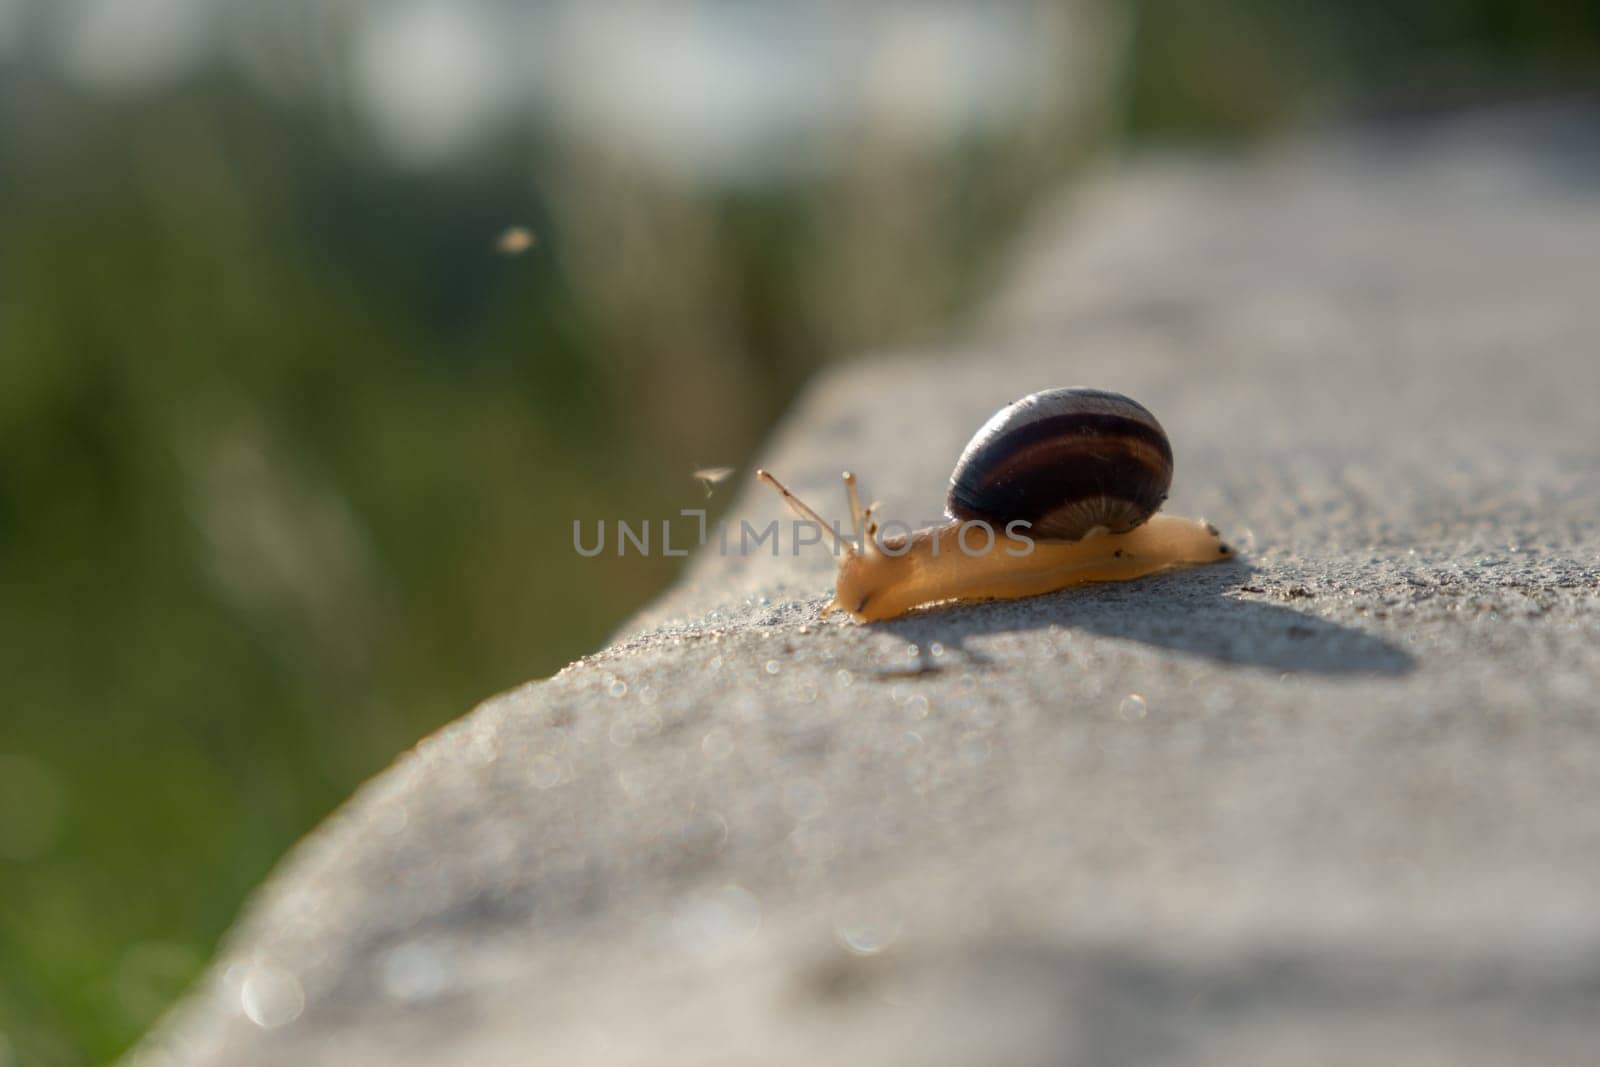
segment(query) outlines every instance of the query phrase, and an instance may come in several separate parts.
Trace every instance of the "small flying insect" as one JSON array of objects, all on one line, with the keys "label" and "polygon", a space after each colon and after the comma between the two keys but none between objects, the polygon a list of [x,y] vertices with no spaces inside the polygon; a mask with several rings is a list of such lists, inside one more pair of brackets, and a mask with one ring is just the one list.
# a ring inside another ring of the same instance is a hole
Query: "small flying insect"
[{"label": "small flying insect", "polygon": [[693,477],[700,481],[705,488],[708,499],[713,495],[715,485],[725,480],[735,471],[735,467],[721,466],[696,469],[693,473]]}]

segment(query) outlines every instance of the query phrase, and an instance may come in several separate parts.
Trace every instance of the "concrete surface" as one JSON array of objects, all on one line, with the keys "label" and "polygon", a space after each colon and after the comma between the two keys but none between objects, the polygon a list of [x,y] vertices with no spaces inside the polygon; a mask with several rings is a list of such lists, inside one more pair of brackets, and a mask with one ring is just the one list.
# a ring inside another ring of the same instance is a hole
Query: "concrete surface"
[{"label": "concrete surface", "polygon": [[[958,342],[855,364],[818,383],[776,435],[763,461],[829,514],[843,514],[837,471],[850,465],[892,516],[930,516],[964,439],[1000,404],[1041,386],[1085,383],[1129,392],[1163,418],[1178,457],[1171,511],[1209,516],[1244,550],[1244,562],[1019,602],[956,608],[866,627],[816,616],[832,580],[828,556],[698,556],[684,581],[605,650],[485,704],[401,758],[291,854],[241,921],[213,976],[142,1050],[151,1064],[1456,1064],[1600,1062],[1600,251],[1600,123],[1569,113],[1522,112],[1287,144],[1248,160],[1148,159],[1097,176],[1043,220],[991,310]],[[781,514],[774,497],[749,483],[732,515],[762,523]]]}]

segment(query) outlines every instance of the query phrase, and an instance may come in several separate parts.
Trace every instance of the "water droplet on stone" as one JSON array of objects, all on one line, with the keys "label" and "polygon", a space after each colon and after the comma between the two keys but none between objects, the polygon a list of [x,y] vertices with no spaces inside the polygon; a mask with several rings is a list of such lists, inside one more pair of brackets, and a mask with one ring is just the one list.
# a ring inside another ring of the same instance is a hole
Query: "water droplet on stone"
[{"label": "water droplet on stone", "polygon": [[865,914],[846,914],[835,921],[835,935],[841,945],[852,954],[865,957],[876,955],[889,947],[898,935],[900,922],[890,916],[874,914],[869,912]]},{"label": "water droplet on stone", "polygon": [[1132,721],[1145,718],[1147,711],[1147,703],[1144,697],[1136,692],[1123,698],[1119,705],[1117,716],[1124,721]]},{"label": "water droplet on stone", "polygon": [[701,746],[704,754],[707,758],[714,760],[721,760],[730,755],[733,750],[733,741],[727,730],[719,727],[711,730],[703,737]]},{"label": "water droplet on stone", "polygon": [[840,669],[835,672],[835,682],[842,688],[846,688],[852,685],[854,680],[852,672],[847,669]]},{"label": "water droplet on stone", "polygon": [[558,760],[548,755],[540,754],[529,761],[528,780],[536,789],[545,790],[557,786],[562,781],[562,767]]},{"label": "water droplet on stone", "polygon": [[693,816],[682,828],[679,835],[684,847],[692,854],[707,856],[716,855],[725,845],[729,835],[729,827],[725,818],[715,811]]},{"label": "water droplet on stone", "polygon": [[865,957],[875,955],[882,951],[886,944],[880,931],[874,927],[860,926],[836,927],[836,934],[841,944],[849,951],[856,955]]},{"label": "water droplet on stone", "polygon": [[784,785],[782,804],[785,812],[798,821],[809,818],[816,814],[821,807],[823,800],[823,792],[815,782],[807,778],[795,778]]},{"label": "water droplet on stone", "polygon": [[635,766],[625,766],[617,772],[616,779],[618,787],[631,800],[636,800],[652,786],[654,780],[647,769]]},{"label": "water droplet on stone", "polygon": [[739,886],[730,884],[711,891],[695,895],[678,908],[671,921],[672,932],[680,947],[697,956],[716,956],[739,947],[760,930],[761,912],[758,897]]},{"label": "water droplet on stone", "polygon": [[920,654],[920,650],[919,646],[913,643],[906,646],[905,653],[908,659],[914,659],[918,658]]},{"label": "water droplet on stone", "polygon": [[932,642],[929,649],[931,655],[936,658],[941,657],[945,654],[945,647],[939,642]]},{"label": "water droplet on stone", "polygon": [[296,976],[284,968],[263,960],[257,960],[248,966],[239,985],[240,1005],[247,1019],[264,1029],[275,1029],[291,1023],[300,1017],[305,1007],[304,991]]},{"label": "water droplet on stone", "polygon": [[987,761],[991,753],[991,746],[988,740],[980,734],[970,734],[962,741],[959,751],[962,762],[969,766],[977,766]]},{"label": "water droplet on stone", "polygon": [[432,999],[447,991],[454,983],[454,963],[448,950],[440,944],[423,940],[406,941],[390,949],[379,958],[379,984],[390,998],[409,1003],[416,1003]]},{"label": "water droplet on stone", "polygon": [[628,688],[627,683],[619,678],[610,683],[608,690],[609,694],[615,698],[619,698],[627,694]]},{"label": "water droplet on stone", "polygon": [[769,660],[765,663],[765,671],[770,675],[774,675],[780,672],[781,665],[777,659]]}]

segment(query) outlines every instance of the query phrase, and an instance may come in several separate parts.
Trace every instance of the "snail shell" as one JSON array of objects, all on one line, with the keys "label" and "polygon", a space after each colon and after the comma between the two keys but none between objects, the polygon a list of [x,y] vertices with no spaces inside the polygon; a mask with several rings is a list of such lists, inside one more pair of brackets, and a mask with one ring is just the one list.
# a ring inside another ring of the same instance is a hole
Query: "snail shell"
[{"label": "snail shell", "polygon": [[1164,430],[1148,409],[1122,394],[1086,388],[1058,388],[1031,394],[1001,409],[978,430],[963,452],[952,473],[947,502],[948,515],[959,520],[982,520],[998,528],[1018,519],[1031,523],[1030,535],[1041,540],[1076,541],[1098,526],[1120,534],[1145,522],[1165,501],[1173,472],[1172,451]]}]

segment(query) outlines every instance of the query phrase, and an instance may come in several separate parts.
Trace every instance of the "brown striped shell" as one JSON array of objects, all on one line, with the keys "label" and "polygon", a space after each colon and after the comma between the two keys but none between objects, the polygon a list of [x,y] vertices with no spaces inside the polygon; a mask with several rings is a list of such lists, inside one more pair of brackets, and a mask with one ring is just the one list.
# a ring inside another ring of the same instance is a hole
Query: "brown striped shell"
[{"label": "brown striped shell", "polygon": [[983,520],[998,530],[1019,518],[1031,524],[1025,533],[1039,540],[1076,541],[1098,526],[1119,534],[1144,523],[1165,501],[1172,477],[1172,453],[1166,434],[1154,416],[1143,406],[1119,393],[1083,388],[1058,388],[1031,394],[1001,409],[980,428],[963,452],[952,473],[947,502],[948,515],[959,520]]}]

